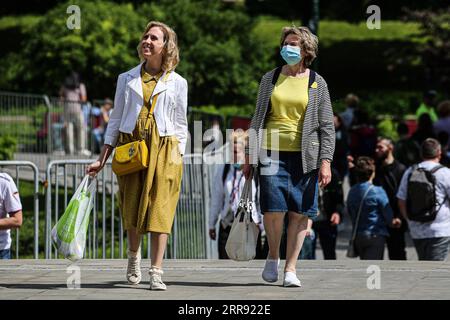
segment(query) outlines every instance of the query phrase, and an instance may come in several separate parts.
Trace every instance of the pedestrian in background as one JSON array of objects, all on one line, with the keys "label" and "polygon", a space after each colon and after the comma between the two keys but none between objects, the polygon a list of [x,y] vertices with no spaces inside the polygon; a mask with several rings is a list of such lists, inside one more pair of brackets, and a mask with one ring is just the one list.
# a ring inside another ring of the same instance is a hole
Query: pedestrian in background
[{"label": "pedestrian in background", "polygon": [[369,157],[362,156],[356,160],[354,170],[358,183],[352,186],[349,192],[347,200],[347,209],[353,224],[353,228],[356,228],[355,246],[359,255],[362,260],[382,260],[384,255],[384,251],[386,239],[389,235],[388,228],[393,222],[393,214],[389,202],[388,196],[382,187],[378,186],[374,186],[372,182],[375,177],[375,161]]}]

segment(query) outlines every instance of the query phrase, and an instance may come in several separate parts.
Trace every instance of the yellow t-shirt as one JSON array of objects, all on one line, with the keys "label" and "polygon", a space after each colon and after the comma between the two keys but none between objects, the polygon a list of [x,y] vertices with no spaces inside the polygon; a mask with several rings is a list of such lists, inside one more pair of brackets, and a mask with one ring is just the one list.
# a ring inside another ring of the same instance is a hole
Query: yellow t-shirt
[{"label": "yellow t-shirt", "polygon": [[[301,139],[305,112],[308,102],[308,85],[309,77],[293,77],[280,74],[271,96],[271,108],[265,124],[266,133],[263,138],[262,147],[269,150],[290,151],[301,151]],[[278,130],[279,142],[278,149],[275,143],[271,141],[273,135],[276,141],[276,130]]]}]

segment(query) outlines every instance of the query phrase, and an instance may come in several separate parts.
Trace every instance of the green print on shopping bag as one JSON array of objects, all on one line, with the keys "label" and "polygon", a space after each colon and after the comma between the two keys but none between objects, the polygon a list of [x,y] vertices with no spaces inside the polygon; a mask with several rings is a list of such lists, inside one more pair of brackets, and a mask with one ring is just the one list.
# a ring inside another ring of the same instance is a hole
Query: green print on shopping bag
[{"label": "green print on shopping bag", "polygon": [[70,201],[70,202],[64,214],[58,222],[57,227],[57,234],[59,239],[64,242],[69,243],[75,238],[75,229],[77,214],[79,206],[79,202],[76,198]]},{"label": "green print on shopping bag", "polygon": [[86,241],[86,236],[88,228],[90,212],[92,210],[96,187],[96,183],[95,179],[88,185],[89,176],[86,176],[79,185],[68,205],[63,215],[52,230],[52,240],[59,253],[70,260],[75,261],[83,258]]}]

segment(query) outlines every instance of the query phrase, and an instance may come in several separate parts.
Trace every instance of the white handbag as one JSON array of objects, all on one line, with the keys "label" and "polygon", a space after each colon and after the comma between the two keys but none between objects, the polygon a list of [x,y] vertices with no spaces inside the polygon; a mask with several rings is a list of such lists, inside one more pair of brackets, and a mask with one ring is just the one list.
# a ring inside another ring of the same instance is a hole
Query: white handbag
[{"label": "white handbag", "polygon": [[252,191],[253,169],[252,167],[250,178],[246,180],[237,211],[234,216],[234,220],[226,244],[225,249],[229,258],[236,261],[248,261],[254,259],[256,254],[256,246],[259,232],[259,228],[254,222],[252,218],[252,209],[254,205],[252,198]]}]

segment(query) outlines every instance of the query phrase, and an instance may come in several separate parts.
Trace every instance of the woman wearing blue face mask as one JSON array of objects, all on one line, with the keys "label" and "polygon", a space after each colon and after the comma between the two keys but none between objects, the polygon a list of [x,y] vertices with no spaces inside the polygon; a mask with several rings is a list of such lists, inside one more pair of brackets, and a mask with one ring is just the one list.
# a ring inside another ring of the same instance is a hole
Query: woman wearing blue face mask
[{"label": "woman wearing blue face mask", "polygon": [[332,107],[326,82],[320,75],[308,68],[317,55],[318,39],[305,27],[285,27],[282,31],[280,46],[280,53],[286,64],[265,74],[260,83],[255,114],[251,120],[249,146],[246,150],[246,163],[243,171],[248,178],[253,165],[256,169],[256,178],[259,178],[261,211],[264,215],[264,225],[269,246],[269,252],[262,275],[263,279],[268,282],[278,281],[279,252],[285,214],[288,214],[286,259],[283,286],[302,286],[296,274],[296,264],[307,230],[308,218],[313,219],[317,216],[318,187],[325,187],[331,180],[331,165],[335,144],[335,136]]}]

